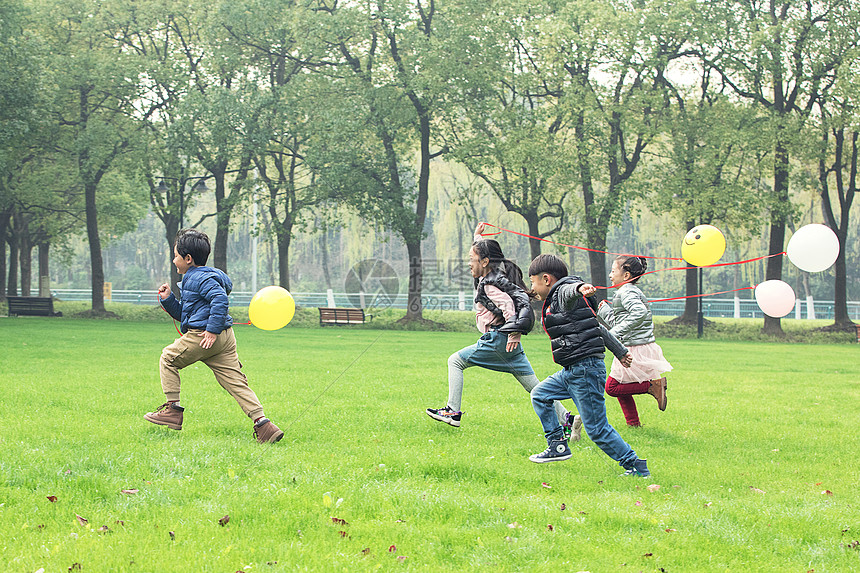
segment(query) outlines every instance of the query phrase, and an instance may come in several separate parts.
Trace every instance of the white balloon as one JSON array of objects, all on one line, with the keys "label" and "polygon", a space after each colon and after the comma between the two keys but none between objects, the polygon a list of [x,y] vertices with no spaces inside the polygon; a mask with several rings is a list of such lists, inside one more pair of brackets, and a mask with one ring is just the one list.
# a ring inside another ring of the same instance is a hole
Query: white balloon
[{"label": "white balloon", "polygon": [[780,318],[789,314],[795,307],[795,293],[791,286],[784,282],[779,280],[768,280],[756,286],[754,293],[755,299],[758,305],[763,312],[769,316],[776,318]]},{"label": "white balloon", "polygon": [[827,269],[835,263],[839,253],[839,242],[837,237],[830,227],[820,224],[808,224],[797,230],[790,239],[786,250],[787,255],[793,264],[802,270],[808,272],[819,272]]}]

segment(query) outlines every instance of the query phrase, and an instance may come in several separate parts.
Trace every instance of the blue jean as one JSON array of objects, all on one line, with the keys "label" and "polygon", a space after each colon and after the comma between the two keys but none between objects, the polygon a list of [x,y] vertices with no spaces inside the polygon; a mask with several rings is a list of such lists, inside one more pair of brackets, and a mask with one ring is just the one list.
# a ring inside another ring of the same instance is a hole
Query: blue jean
[{"label": "blue jean", "polygon": [[575,403],[585,430],[590,439],[610,457],[626,469],[630,469],[637,458],[637,454],[621,437],[607,420],[604,396],[605,364],[602,358],[588,357],[566,367],[547,378],[531,391],[531,396],[534,409],[540,420],[548,442],[563,439],[563,432],[553,408],[553,401],[571,398]]}]

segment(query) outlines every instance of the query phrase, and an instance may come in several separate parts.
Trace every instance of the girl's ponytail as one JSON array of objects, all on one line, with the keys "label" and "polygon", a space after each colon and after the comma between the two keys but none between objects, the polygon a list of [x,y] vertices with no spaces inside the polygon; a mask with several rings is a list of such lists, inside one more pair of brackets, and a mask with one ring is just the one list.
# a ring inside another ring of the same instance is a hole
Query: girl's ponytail
[{"label": "girl's ponytail", "polygon": [[632,255],[622,255],[617,257],[619,268],[623,271],[630,272],[631,278],[629,282],[635,284],[638,280],[647,270],[647,260],[643,257]]}]

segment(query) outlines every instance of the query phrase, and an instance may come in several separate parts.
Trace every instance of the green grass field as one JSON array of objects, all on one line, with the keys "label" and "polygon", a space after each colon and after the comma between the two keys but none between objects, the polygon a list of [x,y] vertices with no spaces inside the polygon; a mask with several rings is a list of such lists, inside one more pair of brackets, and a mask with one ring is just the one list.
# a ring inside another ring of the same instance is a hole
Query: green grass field
[{"label": "green grass field", "polygon": [[[271,333],[238,326],[239,357],[269,416],[287,432],[281,443],[261,447],[252,439],[250,422],[203,365],[185,370],[183,380],[184,430],[177,432],[145,422],[141,416],[162,403],[157,367],[160,350],[177,336],[171,323],[0,318],[3,416],[0,420],[0,559],[4,572],[164,572],[444,570],[531,571],[860,571],[860,346],[676,340],[659,341],[676,370],[669,375],[669,407],[662,413],[648,396],[638,398],[643,428],[626,429],[616,400],[606,400],[610,421],[651,466],[651,479],[620,478],[621,469],[584,437],[568,462],[536,465],[526,457],[545,448],[539,423],[526,394],[511,376],[468,369],[460,430],[429,420],[423,409],[443,406],[447,395],[446,358],[477,338],[475,334],[346,329],[286,329]],[[554,372],[546,336],[537,332],[525,338],[526,350],[539,377]]]}]

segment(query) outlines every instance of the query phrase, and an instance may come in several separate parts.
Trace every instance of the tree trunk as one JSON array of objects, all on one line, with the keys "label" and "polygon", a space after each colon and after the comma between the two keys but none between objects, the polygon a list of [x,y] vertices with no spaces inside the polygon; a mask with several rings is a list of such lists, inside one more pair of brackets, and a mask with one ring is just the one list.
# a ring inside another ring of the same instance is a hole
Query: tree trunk
[{"label": "tree trunk", "polygon": [[9,222],[11,218],[11,210],[8,210],[0,213],[0,302],[5,302],[6,298],[6,289],[2,287],[5,284],[7,269],[6,249],[7,241],[7,235],[9,227]]},{"label": "tree trunk", "polygon": [[279,285],[285,289],[290,290],[290,282],[289,263],[291,239],[291,226],[283,225],[279,225],[277,233],[278,255]]},{"label": "tree trunk", "polygon": [[838,327],[847,328],[855,324],[849,317],[847,305],[847,268],[845,256],[845,239],[846,232],[838,232],[840,250],[834,266],[835,273],[834,292],[834,325]]},{"label": "tree trunk", "polygon": [[178,218],[173,216],[167,215],[164,220],[165,232],[165,237],[167,241],[167,254],[169,263],[170,275],[170,286],[171,290],[175,290],[178,284],[181,280],[181,276],[173,264],[175,239],[180,229],[180,223]]},{"label": "tree trunk", "polygon": [[[786,224],[783,210],[789,203],[788,191],[789,179],[788,173],[789,155],[786,146],[778,139],[774,154],[774,202],[772,206],[769,247],[768,254],[781,253],[784,249]],[[783,257],[769,257],[766,264],[766,280],[782,280]],[[762,332],[767,334],[780,336],[784,335],[781,325],[781,319],[771,317],[766,315]]]},{"label": "tree trunk", "polygon": [[8,237],[9,252],[8,275],[6,290],[8,296],[17,296],[18,292],[17,288],[18,286],[19,250],[18,252],[19,241],[15,231],[14,222],[11,226],[11,231]]},{"label": "tree trunk", "polygon": [[217,216],[216,214],[216,236],[213,246],[212,261],[211,265],[227,273],[227,249],[229,234],[229,227],[231,215],[231,209],[227,207],[225,198],[226,194],[225,171],[222,167],[211,171],[215,179],[216,186],[215,191]]},{"label": "tree trunk", "polygon": [[38,265],[39,287],[39,296],[46,297],[51,296],[50,291],[49,257],[50,243],[47,241],[41,241],[38,246]]},{"label": "tree trunk", "polygon": [[92,312],[105,313],[104,298],[104,278],[103,259],[98,226],[96,199],[96,185],[92,183],[85,183],[85,201],[87,234],[90,253],[92,301]]},{"label": "tree trunk", "polygon": [[409,275],[408,288],[407,311],[406,315],[403,320],[407,321],[414,320],[423,320],[423,306],[421,302],[423,270],[421,256],[421,245],[420,238],[407,241],[407,249],[409,260]]},{"label": "tree trunk", "polygon": [[328,247],[328,228],[323,227],[321,234],[321,246],[323,274],[327,290],[328,289],[332,289],[332,285],[329,260]]},{"label": "tree trunk", "polygon": [[19,259],[21,278],[21,296],[31,296],[32,278],[32,252],[33,246],[31,240],[28,221],[25,220],[22,225],[22,231],[20,235]]},{"label": "tree trunk", "polygon": [[537,212],[528,212],[530,213],[522,214],[527,223],[528,233],[531,237],[529,239],[530,252],[531,260],[532,260],[541,254],[541,240],[532,237],[539,237],[539,220]]},{"label": "tree trunk", "polygon": [[[692,268],[685,271],[685,297],[684,310],[681,316],[673,320],[673,322],[687,324],[695,324],[697,321],[698,305],[698,299],[693,297],[698,294],[698,280],[696,268]],[[695,221],[688,221],[686,229],[691,229],[696,225]],[[689,263],[684,262],[685,265],[690,266]]]}]

